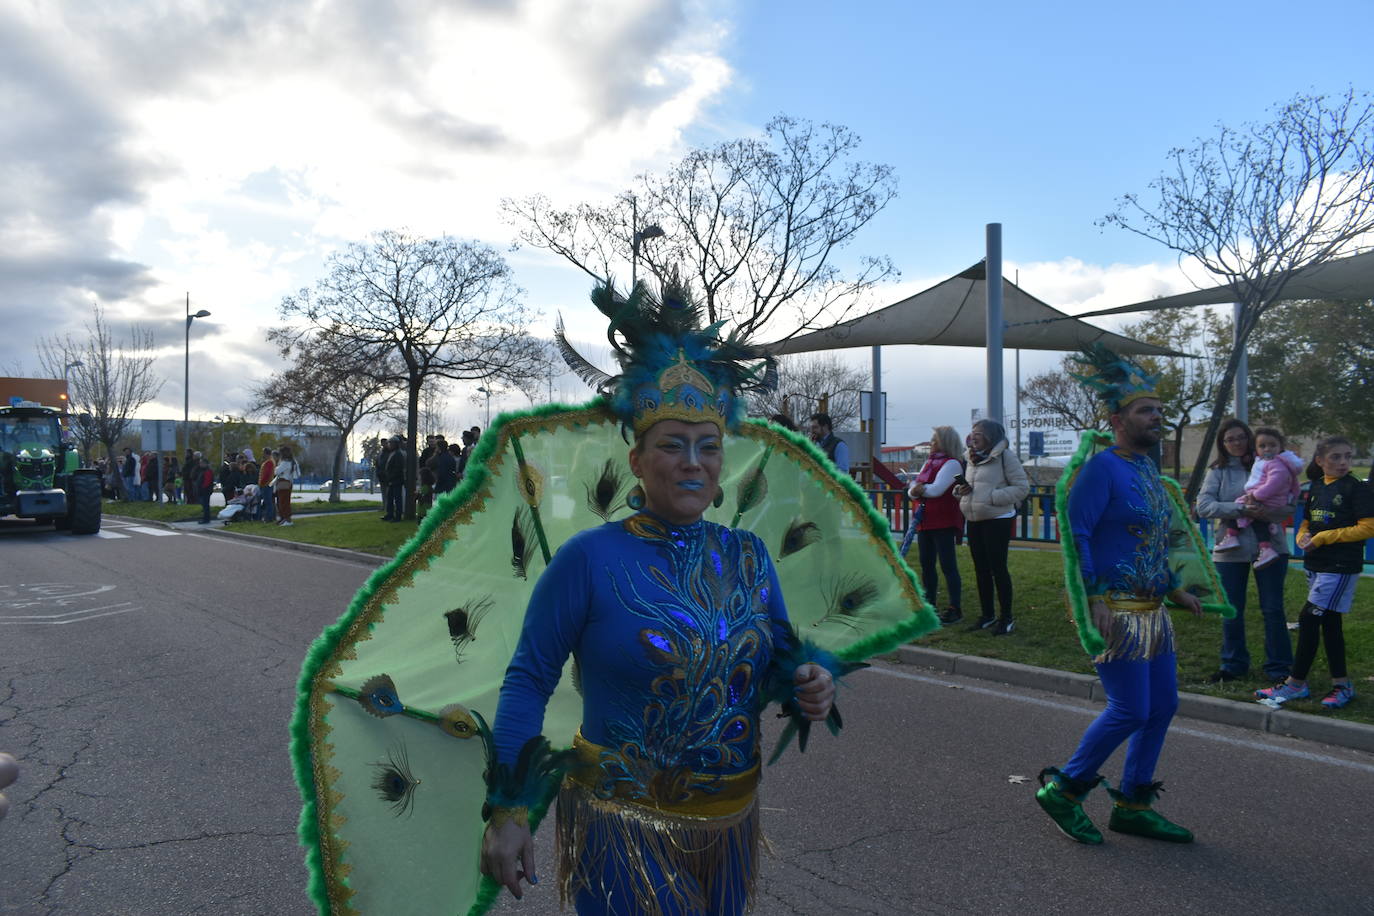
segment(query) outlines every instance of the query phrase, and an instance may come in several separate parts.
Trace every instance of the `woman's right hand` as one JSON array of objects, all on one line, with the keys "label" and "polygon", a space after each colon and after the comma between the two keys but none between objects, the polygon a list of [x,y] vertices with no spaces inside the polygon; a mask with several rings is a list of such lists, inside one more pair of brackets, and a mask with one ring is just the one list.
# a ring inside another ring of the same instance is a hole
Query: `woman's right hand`
[{"label": "woman's right hand", "polygon": [[956,484],[952,489],[953,495],[959,498],[962,498],[971,494],[973,489],[969,486],[964,484]]},{"label": "woman's right hand", "polygon": [[517,900],[524,896],[520,881],[525,879],[532,885],[537,884],[532,835],[527,823],[522,823],[516,818],[495,819],[488,825],[483,835],[480,870],[482,874],[489,876],[508,889]]}]

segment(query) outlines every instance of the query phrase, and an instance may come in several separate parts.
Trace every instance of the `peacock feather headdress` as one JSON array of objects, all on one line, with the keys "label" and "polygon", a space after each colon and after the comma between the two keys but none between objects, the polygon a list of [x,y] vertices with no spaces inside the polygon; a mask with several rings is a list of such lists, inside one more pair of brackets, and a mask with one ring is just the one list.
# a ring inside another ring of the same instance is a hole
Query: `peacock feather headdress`
[{"label": "peacock feather headdress", "polygon": [[1156,388],[1158,380],[1137,363],[1127,357],[1119,355],[1099,341],[1086,348],[1074,360],[1089,369],[1085,374],[1069,373],[1076,379],[1092,390],[1106,405],[1109,413],[1116,413],[1134,401],[1144,397],[1159,398]]},{"label": "peacock feather headdress", "polygon": [[735,332],[721,338],[722,321],[701,328],[702,310],[685,284],[671,277],[657,299],[641,281],[624,297],[609,283],[596,285],[590,297],[594,305],[611,320],[606,333],[622,371],[614,376],[595,367],[568,343],[560,318],[554,337],[569,368],[609,399],[610,407],[636,438],[660,420],[715,423],[722,432],[734,430],[746,414],[743,391],[773,389],[778,383],[776,363],[770,355],[744,342]]}]

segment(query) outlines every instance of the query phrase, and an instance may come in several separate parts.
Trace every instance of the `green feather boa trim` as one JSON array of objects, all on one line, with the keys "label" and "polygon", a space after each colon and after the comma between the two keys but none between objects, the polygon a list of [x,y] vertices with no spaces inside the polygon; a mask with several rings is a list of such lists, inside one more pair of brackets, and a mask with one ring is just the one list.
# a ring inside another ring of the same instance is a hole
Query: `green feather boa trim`
[{"label": "green feather boa trim", "polygon": [[1079,637],[1081,645],[1090,656],[1095,657],[1106,651],[1106,641],[1091,621],[1085,584],[1082,577],[1079,553],[1072,532],[1068,509],[1068,495],[1073,480],[1082,466],[1096,451],[1098,446],[1113,442],[1111,435],[1088,429],[1081,436],[1078,448],[1056,483],[1055,504],[1064,568],[1066,596]]}]

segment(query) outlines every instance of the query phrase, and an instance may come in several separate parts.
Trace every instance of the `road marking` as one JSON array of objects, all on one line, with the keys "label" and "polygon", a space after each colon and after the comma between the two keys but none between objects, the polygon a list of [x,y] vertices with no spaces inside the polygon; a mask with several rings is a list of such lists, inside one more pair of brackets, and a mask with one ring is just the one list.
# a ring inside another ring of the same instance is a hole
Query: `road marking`
[{"label": "road marking", "polygon": [[[1182,726],[1171,726],[1170,731],[1219,743],[1367,772],[1374,773],[1374,765],[1313,752],[1287,748],[1256,740],[1235,738]],[[1094,717],[1100,713],[1100,709],[1084,707],[1069,703],[1030,696],[1005,690],[976,686],[962,686],[965,691]],[[948,686],[951,678],[915,674],[874,665],[866,671],[938,686]]]},{"label": "road marking", "polygon": [[126,539],[132,536],[107,530],[101,530],[96,532],[97,537],[105,539]]},{"label": "road marking", "polygon": [[151,527],[137,526],[129,526],[127,530],[155,536],[179,536],[180,532]]},{"label": "road marking", "polygon": [[0,616],[0,625],[62,625],[131,612],[142,609],[129,602],[122,602],[117,604],[56,614],[40,615],[18,615]]}]

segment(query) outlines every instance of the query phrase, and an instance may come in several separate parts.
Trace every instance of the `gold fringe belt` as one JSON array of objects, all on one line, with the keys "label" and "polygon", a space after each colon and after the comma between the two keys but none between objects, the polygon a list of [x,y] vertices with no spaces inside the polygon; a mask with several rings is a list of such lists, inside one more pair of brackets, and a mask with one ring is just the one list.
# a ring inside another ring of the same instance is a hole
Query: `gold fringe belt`
[{"label": "gold fringe belt", "polygon": [[1171,618],[1160,599],[1142,599],[1108,596],[1104,600],[1113,614],[1112,630],[1106,650],[1093,661],[1099,663],[1116,660],[1149,660],[1161,653],[1172,649],[1174,642]]},{"label": "gold fringe belt", "polygon": [[585,889],[605,900],[634,900],[636,912],[657,916],[667,912],[715,912],[723,900],[752,901],[756,882],[760,828],[756,794],[758,766],[744,773],[713,778],[711,794],[694,790],[686,800],[669,802],[646,798],[601,797],[596,790],[601,748],[578,735],[573,744],[585,764],[566,776],[558,797],[556,838],[560,895],[565,906],[575,903],[577,894]]}]

